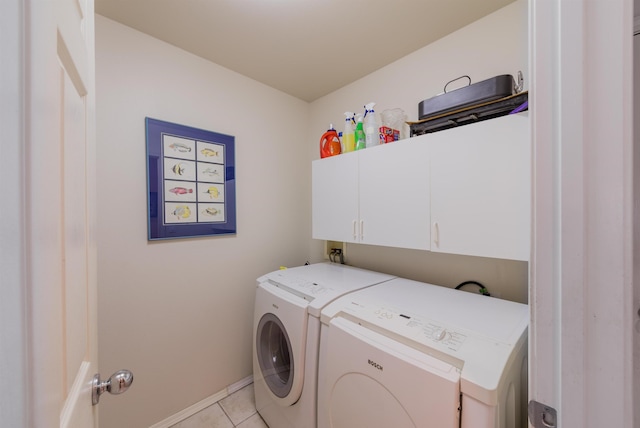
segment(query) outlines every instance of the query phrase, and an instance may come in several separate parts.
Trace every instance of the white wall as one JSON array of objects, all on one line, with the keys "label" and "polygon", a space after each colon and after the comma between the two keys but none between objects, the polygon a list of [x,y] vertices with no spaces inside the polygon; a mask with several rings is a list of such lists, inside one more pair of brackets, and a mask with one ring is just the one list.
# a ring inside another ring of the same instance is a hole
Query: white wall
[{"label": "white wall", "polygon": [[[418,119],[418,103],[443,91],[444,83],[463,75],[469,75],[474,83],[501,74],[511,74],[515,76],[519,70],[523,72],[525,80],[525,89],[528,89],[528,41],[527,0],[519,0],[494,13],[312,103],[308,139],[312,141],[310,159],[319,159],[318,142],[329,123],[337,124],[338,129],[342,129],[345,111],[363,112],[364,103],[376,101],[376,114],[390,108],[403,108],[411,122]],[[428,252],[349,244],[347,248],[347,263],[361,267],[372,269],[447,286],[455,286],[465,280],[477,280],[487,286],[492,293],[506,299],[522,302],[527,302],[528,264],[521,262],[434,253]],[[321,243],[317,240],[314,244],[314,257],[320,257]],[[374,54],[384,55],[383,51]]]},{"label": "white wall", "polygon": [[[310,180],[305,139],[308,132],[308,104],[98,15],[96,25],[98,198],[99,362],[103,379],[119,368],[132,369],[136,380],[126,395],[102,398],[100,405],[100,427],[147,427],[178,412],[251,374],[251,332],[255,278],[282,265],[299,265],[308,260],[310,244]],[[151,242],[147,238],[145,116],[235,136],[237,199],[237,235]]]}]

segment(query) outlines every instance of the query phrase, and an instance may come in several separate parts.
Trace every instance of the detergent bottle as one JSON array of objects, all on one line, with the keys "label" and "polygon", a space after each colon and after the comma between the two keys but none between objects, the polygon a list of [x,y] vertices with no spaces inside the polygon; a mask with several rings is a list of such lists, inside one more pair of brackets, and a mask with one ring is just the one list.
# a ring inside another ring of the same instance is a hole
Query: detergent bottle
[{"label": "detergent bottle", "polygon": [[341,153],[341,145],[340,140],[338,134],[334,128],[333,129],[333,124],[330,124],[330,128],[323,134],[320,140],[320,152],[321,158],[337,155]]},{"label": "detergent bottle", "polygon": [[363,114],[356,114],[357,122],[354,134],[355,138],[355,150],[360,150],[366,148],[366,143],[365,134],[363,126]]},{"label": "detergent bottle", "polygon": [[368,148],[379,144],[379,128],[376,121],[374,109],[375,104],[376,103],[372,102],[365,105],[364,125],[364,129],[366,142],[366,147]]},{"label": "detergent bottle", "polygon": [[343,138],[344,152],[350,152],[355,150],[355,144],[354,115],[356,115],[352,112],[345,112],[346,119],[345,120],[345,125],[343,133]]}]

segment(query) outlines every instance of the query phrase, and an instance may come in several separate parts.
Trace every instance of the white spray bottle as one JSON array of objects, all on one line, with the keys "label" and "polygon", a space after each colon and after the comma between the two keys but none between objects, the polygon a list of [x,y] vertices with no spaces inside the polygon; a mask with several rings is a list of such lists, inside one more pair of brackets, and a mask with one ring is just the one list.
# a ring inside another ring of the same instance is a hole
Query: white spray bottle
[{"label": "white spray bottle", "polygon": [[379,128],[375,116],[374,107],[376,103],[372,102],[365,105],[364,126],[365,135],[366,143],[366,147],[368,148],[379,144]]}]

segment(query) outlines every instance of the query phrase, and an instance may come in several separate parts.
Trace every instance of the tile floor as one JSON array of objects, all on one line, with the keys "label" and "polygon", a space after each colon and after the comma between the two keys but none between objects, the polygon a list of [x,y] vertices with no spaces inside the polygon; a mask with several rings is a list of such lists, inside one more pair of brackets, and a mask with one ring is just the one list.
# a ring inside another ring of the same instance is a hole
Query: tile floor
[{"label": "tile floor", "polygon": [[174,428],[269,428],[256,411],[255,404],[253,384],[250,384],[188,418],[171,427]]}]

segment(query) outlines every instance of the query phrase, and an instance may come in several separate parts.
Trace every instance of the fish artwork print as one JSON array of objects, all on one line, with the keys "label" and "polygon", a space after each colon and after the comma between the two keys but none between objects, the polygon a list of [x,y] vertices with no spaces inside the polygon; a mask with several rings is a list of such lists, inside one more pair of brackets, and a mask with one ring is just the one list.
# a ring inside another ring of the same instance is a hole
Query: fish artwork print
[{"label": "fish artwork print", "polygon": [[201,172],[211,177],[218,176],[219,174],[218,170],[210,167],[207,167],[206,169]]},{"label": "fish artwork print", "polygon": [[178,163],[173,166],[172,170],[175,174],[179,175],[183,175],[186,170],[186,168],[185,164],[181,163]]},{"label": "fish artwork print", "polygon": [[191,211],[189,207],[187,206],[177,206],[173,213],[176,217],[181,218],[189,218],[191,215]]},{"label": "fish artwork print", "polygon": [[181,195],[191,193],[193,193],[193,189],[189,189],[182,187],[176,187],[169,189],[169,191],[177,195]]},{"label": "fish artwork print", "polygon": [[184,153],[191,152],[191,147],[188,146],[184,144],[176,142],[169,144],[169,148],[170,148],[175,151]]},{"label": "fish artwork print", "polygon": [[218,198],[219,194],[219,191],[217,187],[213,186],[209,187],[204,193],[208,193],[209,194],[211,199]]},{"label": "fish artwork print", "polygon": [[218,209],[214,208],[206,208],[206,209],[202,211],[202,214],[210,216],[214,216],[218,214],[220,212]]},{"label": "fish artwork print", "polygon": [[219,152],[208,148],[204,148],[206,149],[202,149],[201,152],[204,156],[209,157],[218,156]]}]

